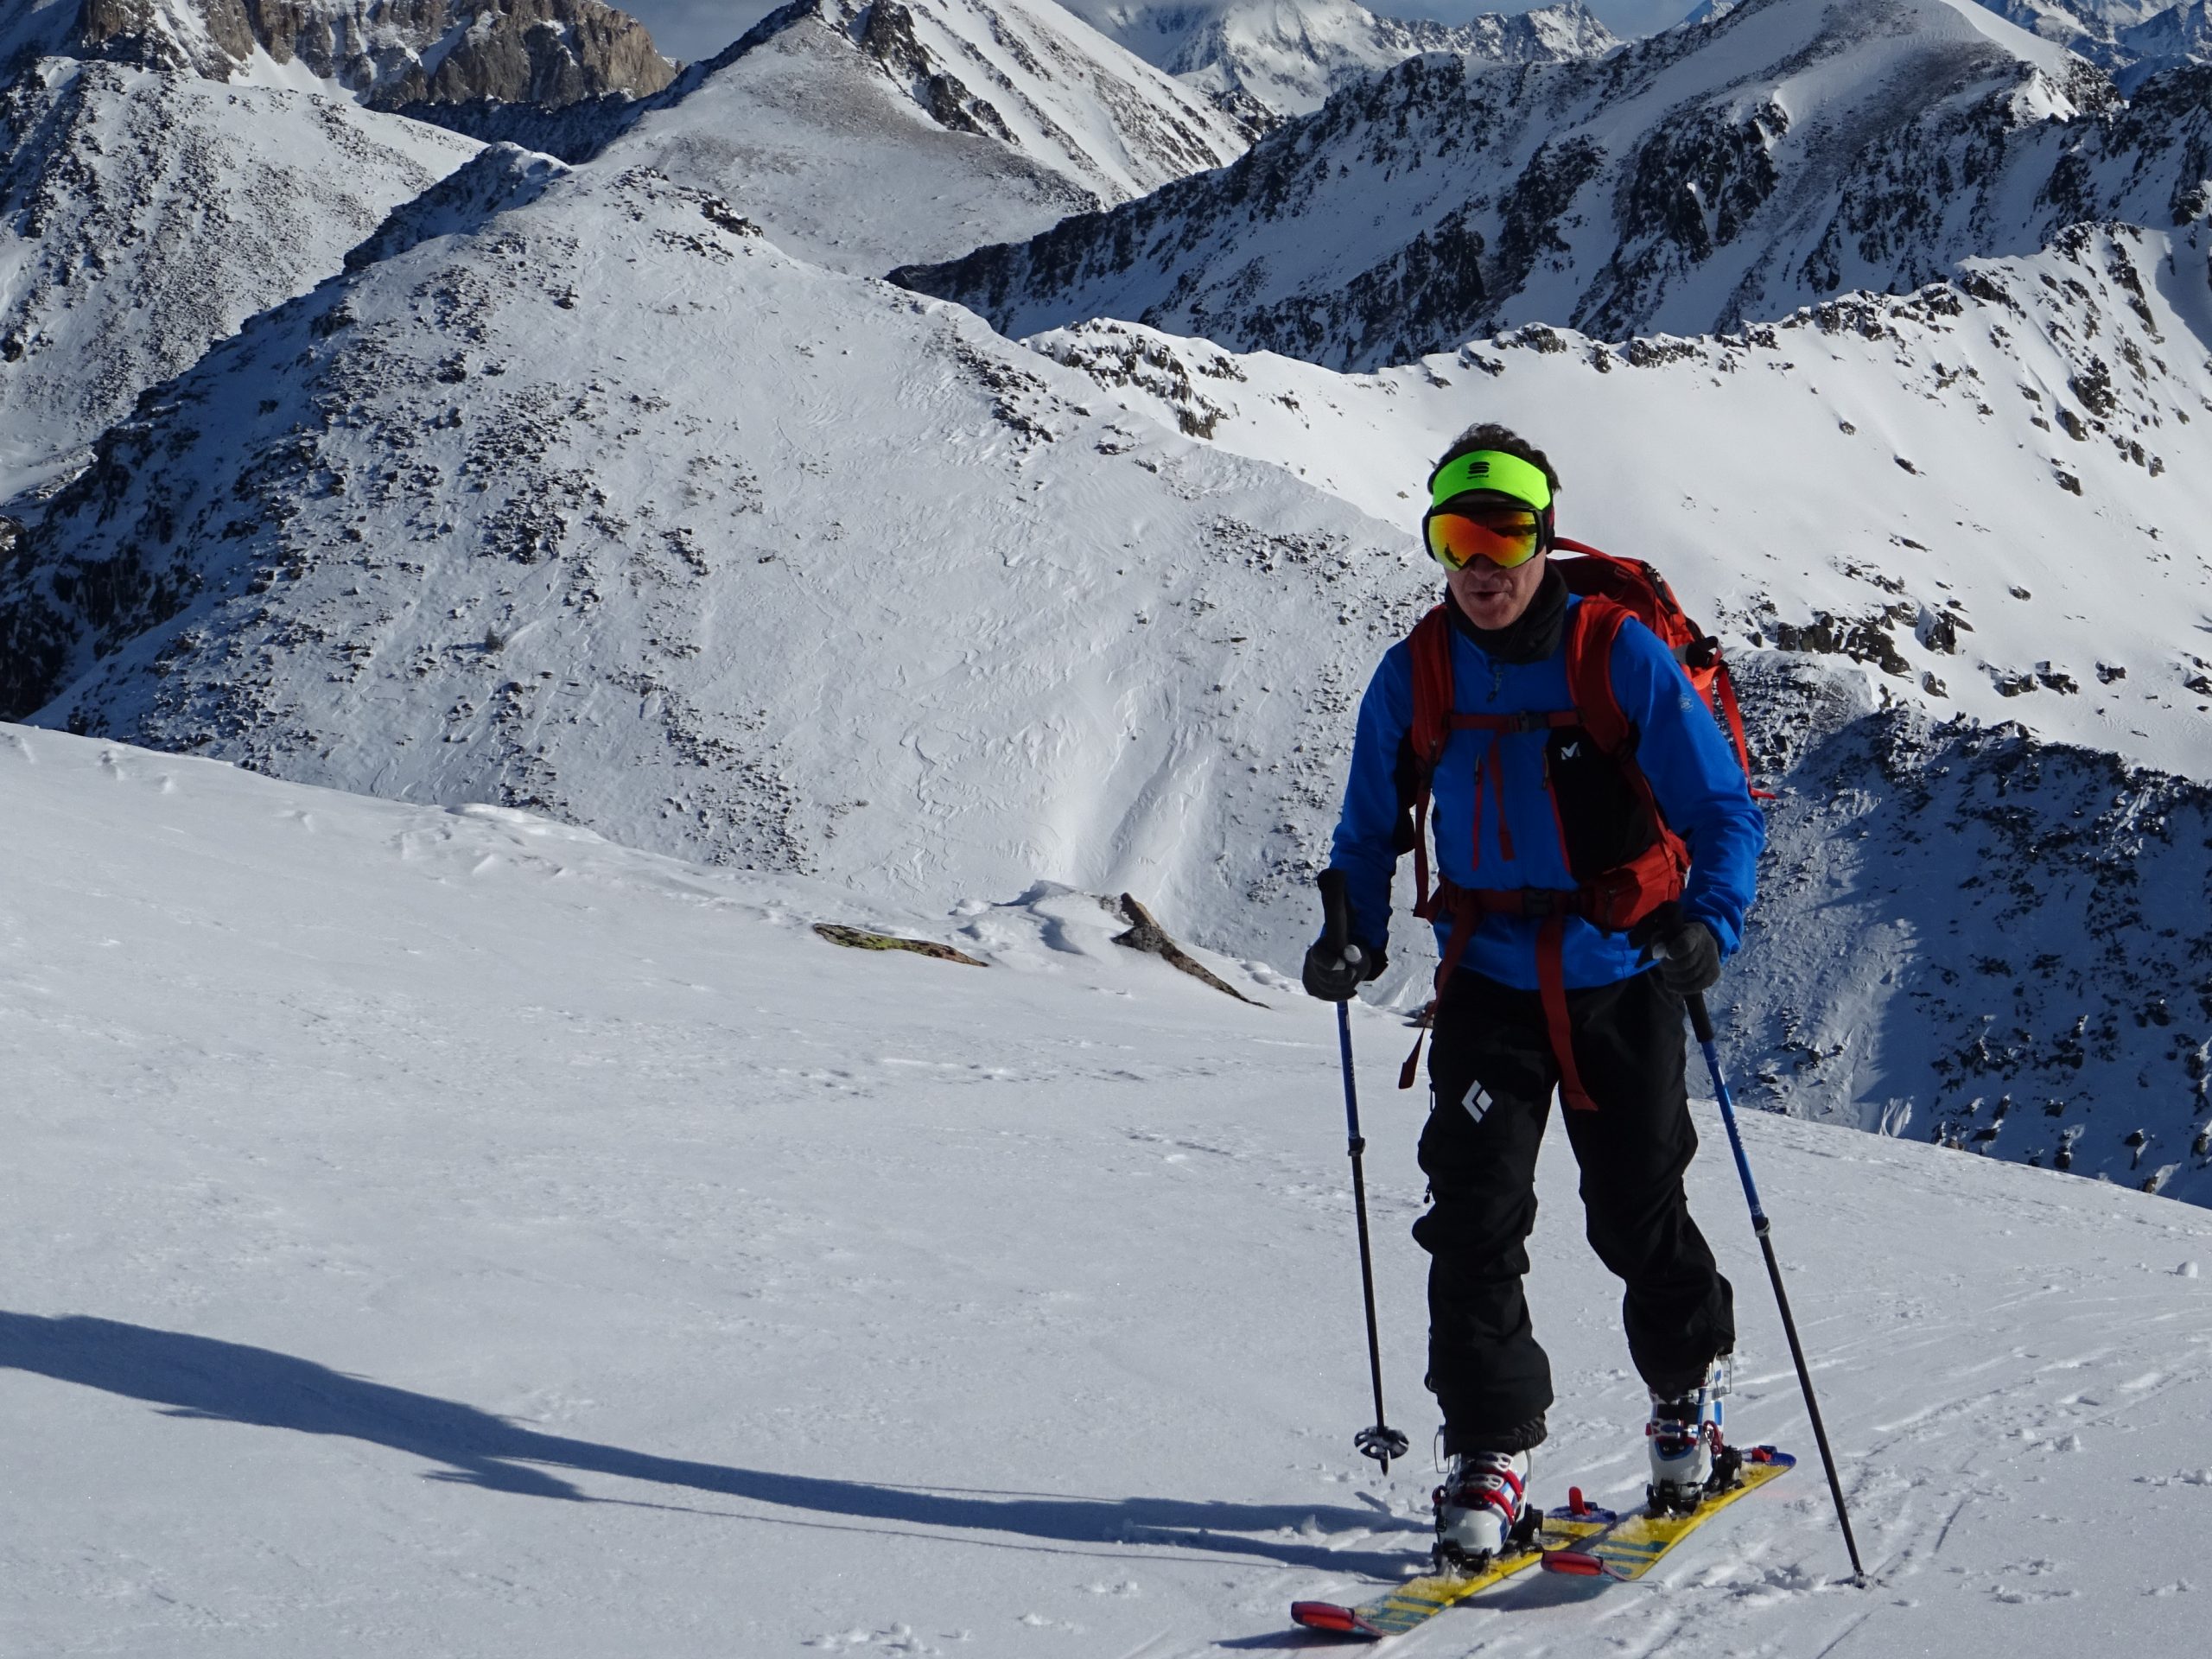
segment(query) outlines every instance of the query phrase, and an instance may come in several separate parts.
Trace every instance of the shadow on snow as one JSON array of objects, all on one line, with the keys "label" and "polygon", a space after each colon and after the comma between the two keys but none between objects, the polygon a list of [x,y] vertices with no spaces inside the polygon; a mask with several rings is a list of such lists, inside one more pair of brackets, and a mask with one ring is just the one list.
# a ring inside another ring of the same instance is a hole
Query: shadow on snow
[{"label": "shadow on snow", "polygon": [[42,1317],[0,1311],[0,1366],[151,1402],[168,1414],[349,1438],[390,1447],[442,1466],[430,1476],[515,1495],[597,1502],[556,1471],[639,1480],[830,1516],[932,1528],[974,1529],[1071,1544],[1166,1545],[1395,1578],[1408,1554],[1355,1554],[1276,1538],[1250,1536],[1316,1524],[1339,1531],[1389,1524],[1379,1515],[1338,1508],[1021,1494],[971,1493],[793,1475],[671,1458],[539,1432],[473,1407],[343,1374],[310,1361],[241,1344],[89,1317]]}]

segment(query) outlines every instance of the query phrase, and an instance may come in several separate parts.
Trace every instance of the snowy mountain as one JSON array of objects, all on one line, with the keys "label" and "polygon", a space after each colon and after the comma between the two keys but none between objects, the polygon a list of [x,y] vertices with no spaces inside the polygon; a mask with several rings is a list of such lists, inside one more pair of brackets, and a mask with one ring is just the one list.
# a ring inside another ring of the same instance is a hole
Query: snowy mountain
[{"label": "snowy mountain", "polygon": [[222,83],[181,73],[59,55],[31,58],[0,91],[0,500],[74,469],[93,435],[128,413],[142,390],[180,372],[258,311],[302,292],[338,269],[345,254],[392,210],[463,163],[480,146],[466,137],[308,92]]},{"label": "snowy mountain", "polygon": [[[997,338],[969,314],[790,260],[726,201],[609,158],[580,173],[512,150],[490,152],[396,218],[346,279],[256,321],[105,437],[95,465],[55,499],[7,580],[6,706],[372,793],[529,804],[638,844],[771,868],[859,870],[883,892],[986,893],[1051,871],[1145,871],[1149,891],[1210,891],[1214,914],[1305,879],[1280,861],[1283,753],[1338,726],[1376,631],[1408,621],[1423,586],[1407,549],[1377,557],[1373,521],[1279,473],[1117,418],[1085,378]],[[1344,629],[1335,689],[1306,683],[1294,709],[1248,689],[1271,676],[1249,640],[1346,601],[1363,626]],[[1334,785],[1295,762],[1313,811]],[[1219,608],[1237,625],[1183,624]]]},{"label": "snowy mountain", "polygon": [[1146,3],[1141,0],[1071,0],[1070,9],[1141,57],[1196,87],[1227,111],[1261,112],[1265,119],[1310,113],[1335,92],[1423,52],[1450,52],[1503,62],[1554,61],[1604,55],[1619,42],[1579,0],[1566,0],[1518,14],[1482,14],[1460,25],[1378,16],[1350,0],[1197,0],[1189,3]]},{"label": "snowy mountain", "polygon": [[[0,1398],[13,1433],[0,1617],[26,1654],[98,1648],[194,1659],[465,1653],[1121,1659],[1300,1648],[1290,1600],[1378,1590],[1425,1548],[1429,1487],[1414,1105],[1389,1087],[1402,1031],[1355,1007],[1388,1408],[1418,1449],[1383,1477],[1350,1442],[1370,1415],[1332,1022],[1288,986],[1212,963],[1272,1007],[1243,1007],[1110,941],[1121,921],[1077,892],[908,914],[798,879],[683,866],[512,810],[370,801],[44,730],[0,728],[0,1241],[18,1284],[0,1319]],[[1751,1111],[1743,1126],[1876,1589],[1850,1589],[1802,1405],[1715,1115],[1700,1103],[1689,1197],[1737,1292],[1740,1353],[1730,1433],[1808,1452],[1786,1486],[1729,1510],[1649,1589],[1584,1595],[1539,1580],[1449,1613],[1412,1650],[1521,1659],[1564,1652],[2037,1654],[2110,1645],[2185,1655],[2199,1639],[2212,1217],[2133,1192]],[[1559,1390],[1534,1492],[1622,1503],[1641,1491],[1644,1403],[1617,1328],[1618,1288],[1584,1245],[1571,1159],[1541,1162],[1530,1294]],[[956,942],[987,969],[824,944],[810,922],[856,922]]]},{"label": "snowy mountain", "polygon": [[675,73],[637,20],[596,0],[29,0],[29,8],[56,14],[79,8],[65,51],[225,81],[332,90],[381,110],[491,100],[555,107],[612,94],[641,96],[665,86]]},{"label": "snowy mountain", "polygon": [[875,276],[905,261],[953,256],[985,242],[1035,232],[1070,214],[1128,200],[1180,176],[1223,165],[1244,149],[1249,136],[1200,98],[1046,0],[799,0],[770,16],[712,62],[696,67],[637,118],[614,152],[620,165],[651,165],[681,182],[732,196],[786,250],[839,270]]},{"label": "snowy mountain", "polygon": [[1729,328],[1858,287],[1906,292],[1974,255],[2033,253],[2069,223],[2108,218],[2151,226],[2183,225],[2204,212],[2212,109],[2202,69],[2171,71],[2123,103],[2094,69],[1965,0],[1893,0],[1838,8],[1816,0],[1752,0],[1701,29],[1671,30],[1598,62],[1500,67],[1452,58],[1422,57],[1336,97],[1319,113],[1274,132],[1229,170],[1173,184],[1144,200],[899,280],[972,306],[1017,335],[1103,315],[1348,368],[1405,360],[1487,331],[1537,321],[1610,337]]}]

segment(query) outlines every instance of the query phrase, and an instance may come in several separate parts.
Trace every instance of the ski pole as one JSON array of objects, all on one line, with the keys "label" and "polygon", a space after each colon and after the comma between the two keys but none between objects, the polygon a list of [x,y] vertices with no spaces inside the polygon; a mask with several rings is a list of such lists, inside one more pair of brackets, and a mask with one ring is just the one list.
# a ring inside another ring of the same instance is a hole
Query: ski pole
[{"label": "ski pole", "polygon": [[[1365,1315],[1366,1332],[1376,1421],[1355,1436],[1355,1444],[1363,1454],[1377,1460],[1386,1475],[1392,1459],[1405,1456],[1410,1445],[1407,1435],[1387,1426],[1383,1404],[1377,1323],[1363,1178],[1364,1140],[1360,1131],[1348,1001],[1338,1003],[1338,1022]],[[1350,912],[1341,871],[1325,871],[1319,880],[1325,909],[1324,938],[1340,950],[1350,943]]]},{"label": "ski pole", "polygon": [[1847,1507],[1771,1241],[1770,1224],[1759,1199],[1719,1058],[1713,1022],[1701,994],[1693,994],[1687,999],[1692,1023],[1709,1069],[1718,1105],[1726,1128],[1797,1374],[1854,1574],[1853,1582],[1864,1588],[1867,1580],[1855,1542]]}]

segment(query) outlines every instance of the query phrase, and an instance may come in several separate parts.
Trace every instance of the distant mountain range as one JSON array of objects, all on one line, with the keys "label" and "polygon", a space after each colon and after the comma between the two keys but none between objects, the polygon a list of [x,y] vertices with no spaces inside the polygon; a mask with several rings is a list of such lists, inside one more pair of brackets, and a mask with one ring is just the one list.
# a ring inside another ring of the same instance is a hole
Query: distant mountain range
[{"label": "distant mountain range", "polygon": [[1854,288],[1905,292],[1975,255],[2033,252],[2066,225],[2094,218],[2177,226],[2206,211],[2212,69],[2168,70],[2124,101],[2100,70],[1966,0],[1746,0],[1711,23],[1657,35],[1601,60],[1503,67],[1456,57],[1421,57],[1335,95],[1321,111],[1274,130],[1227,170],[1185,180],[1111,212],[1071,219],[1032,240],[898,274],[907,285],[971,305],[1014,335],[1107,315],[1355,370],[1402,360],[1529,321],[1565,324],[1605,337],[1732,328]]},{"label": "distant mountain range", "polygon": [[1604,54],[1619,41],[1579,0],[1566,0],[1516,15],[1484,14],[1462,25],[1381,16],[1349,0],[1193,0],[1147,4],[1141,0],[1071,0],[1070,9],[1141,57],[1200,89],[1227,110],[1267,119],[1311,112],[1336,91],[1422,52],[1446,52],[1503,62],[1554,61]]}]

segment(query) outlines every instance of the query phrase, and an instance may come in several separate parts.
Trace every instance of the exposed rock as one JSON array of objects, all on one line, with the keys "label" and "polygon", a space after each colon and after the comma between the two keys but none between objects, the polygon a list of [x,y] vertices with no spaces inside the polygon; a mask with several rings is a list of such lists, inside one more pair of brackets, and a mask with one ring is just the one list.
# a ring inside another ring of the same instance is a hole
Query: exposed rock
[{"label": "exposed rock", "polygon": [[612,94],[637,98],[659,91],[672,80],[676,67],[659,54],[641,22],[598,0],[85,0],[75,42],[84,54],[221,80],[240,78],[257,48],[280,66],[296,63],[372,107],[387,110],[493,100],[556,108]]},{"label": "exposed rock", "polygon": [[1121,909],[1133,925],[1128,931],[1114,937],[1114,944],[1158,956],[1170,965],[1215,989],[1254,1006],[1265,1007],[1243,995],[1186,953],[1132,894],[1125,893],[1120,898]]},{"label": "exposed rock", "polygon": [[907,938],[840,924],[816,923],[811,931],[828,942],[848,948],[881,951],[902,951],[962,964],[983,967],[988,964],[951,946],[937,941]]}]

